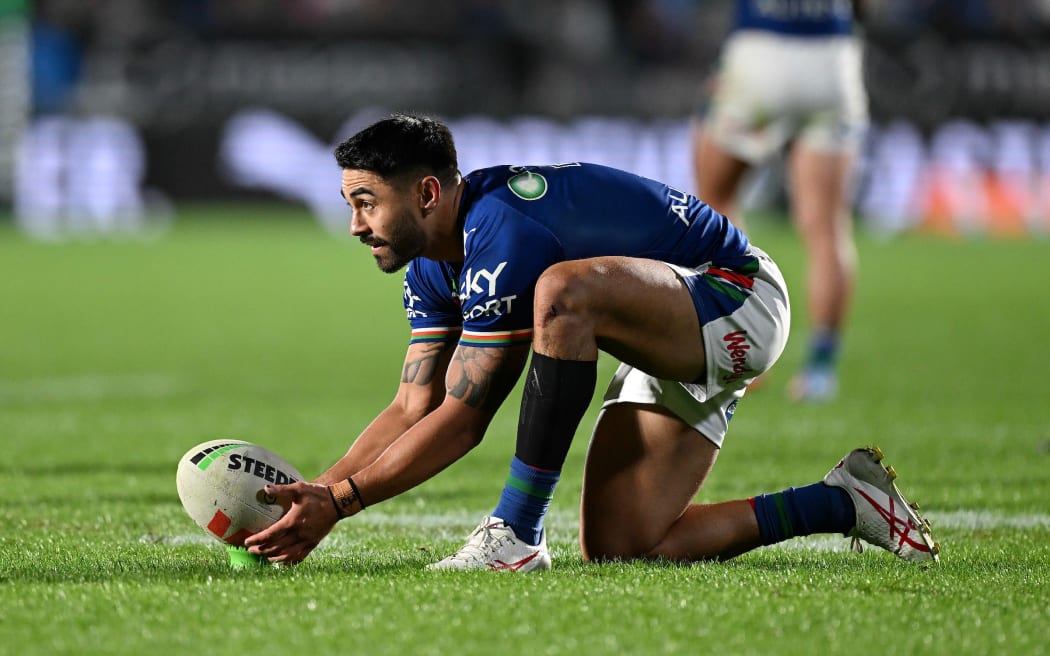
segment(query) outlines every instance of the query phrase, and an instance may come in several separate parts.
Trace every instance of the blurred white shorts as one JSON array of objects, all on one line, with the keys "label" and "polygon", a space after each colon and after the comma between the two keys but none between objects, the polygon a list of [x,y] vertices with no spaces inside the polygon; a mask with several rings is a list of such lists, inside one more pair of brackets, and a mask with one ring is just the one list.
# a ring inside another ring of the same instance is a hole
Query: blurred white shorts
[{"label": "blurred white shorts", "polygon": [[779,35],[759,30],[743,30],[731,34],[722,52],[710,107],[704,120],[704,127],[717,143],[738,158],[755,165],[781,150],[791,139],[814,149],[825,151],[855,150],[860,144],[868,123],[867,98],[863,82],[861,46],[853,36],[808,37]]},{"label": "blurred white shorts", "polygon": [[[751,251],[757,257],[759,266],[748,294],[741,305],[731,312],[702,323],[701,330],[707,365],[704,382],[685,383],[659,379],[622,363],[615,373],[604,398],[603,408],[619,403],[652,404],[662,406],[693,427],[716,446],[721,447],[734,412],[747,387],[756,377],[770,368],[782,353],[788,339],[790,320],[790,304],[786,285],[778,267],[764,252],[752,246]],[[712,293],[706,284],[694,284],[709,274],[710,265],[703,265],[694,269],[668,264],[686,283],[694,295]]]}]

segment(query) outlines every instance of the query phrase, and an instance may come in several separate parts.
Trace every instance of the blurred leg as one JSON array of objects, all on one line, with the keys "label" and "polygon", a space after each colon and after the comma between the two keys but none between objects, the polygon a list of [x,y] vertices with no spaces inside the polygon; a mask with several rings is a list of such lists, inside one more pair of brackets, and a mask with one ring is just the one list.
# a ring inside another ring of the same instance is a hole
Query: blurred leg
[{"label": "blurred leg", "polygon": [[[694,131],[694,169],[697,181],[698,197],[717,211],[725,216],[738,228],[746,231],[746,223],[742,213],[738,213],[738,201],[739,191],[743,178],[751,169],[751,165],[733,155],[718,143],[705,127],[697,127]],[[749,389],[755,390],[763,386],[766,379],[761,375],[750,384]]]},{"label": "blurred leg", "polygon": [[817,151],[800,144],[794,148],[791,157],[792,214],[807,254],[808,261],[807,282],[811,326],[841,330],[845,322],[854,282],[856,263],[856,254],[853,240],[849,201],[853,156],[846,153]]},{"label": "blurred leg", "polygon": [[834,396],[836,389],[835,364],[851,301],[856,272],[856,258],[849,204],[853,157],[850,153],[815,150],[799,143],[793,150],[791,157],[792,216],[803,244],[807,261],[806,286],[810,343],[806,371],[793,381],[791,393],[796,400],[825,400]]},{"label": "blurred leg", "polygon": [[714,140],[705,128],[697,128],[694,133],[694,157],[697,193],[699,198],[720,213],[726,216],[738,227],[743,229],[744,225],[743,217],[738,213],[737,198],[741,182],[751,166],[730,153]]}]

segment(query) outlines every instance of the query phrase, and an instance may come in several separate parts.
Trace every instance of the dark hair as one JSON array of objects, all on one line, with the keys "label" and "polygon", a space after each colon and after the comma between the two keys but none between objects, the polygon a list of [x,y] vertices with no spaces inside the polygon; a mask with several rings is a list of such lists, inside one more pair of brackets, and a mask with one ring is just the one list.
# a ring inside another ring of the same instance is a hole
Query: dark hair
[{"label": "dark hair", "polygon": [[362,130],[337,146],[334,152],[337,163],[343,169],[355,169],[372,171],[384,179],[392,181],[399,181],[408,176],[434,175],[444,184],[452,184],[458,171],[457,155],[453,139],[448,127],[433,118],[404,114],[394,114]]}]

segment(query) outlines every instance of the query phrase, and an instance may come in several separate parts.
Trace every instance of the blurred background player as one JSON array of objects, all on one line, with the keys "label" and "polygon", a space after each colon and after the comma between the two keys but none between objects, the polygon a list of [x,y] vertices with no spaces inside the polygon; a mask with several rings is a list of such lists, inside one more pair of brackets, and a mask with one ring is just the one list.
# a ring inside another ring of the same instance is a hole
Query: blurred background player
[{"label": "blurred background player", "polygon": [[791,214],[807,256],[806,291],[810,333],[806,364],[790,383],[789,394],[794,400],[818,402],[833,399],[838,387],[836,364],[854,284],[856,265],[850,211],[851,185],[855,155],[867,124],[867,101],[862,78],[860,45],[854,35],[854,11],[859,12],[859,3],[848,0],[737,0],[734,27],[722,51],[709,111],[694,135],[695,161],[698,195],[743,228],[737,195],[747,173],[788,146],[788,172]]}]

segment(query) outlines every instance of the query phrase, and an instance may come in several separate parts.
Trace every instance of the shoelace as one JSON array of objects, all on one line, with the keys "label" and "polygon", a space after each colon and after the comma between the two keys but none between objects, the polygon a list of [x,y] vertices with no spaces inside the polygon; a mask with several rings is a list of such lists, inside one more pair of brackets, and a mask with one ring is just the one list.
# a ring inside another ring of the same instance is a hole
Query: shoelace
[{"label": "shoelace", "polygon": [[490,525],[480,525],[473,531],[465,545],[452,556],[449,560],[478,561],[486,561],[488,556],[504,544],[505,536],[494,538]]}]

